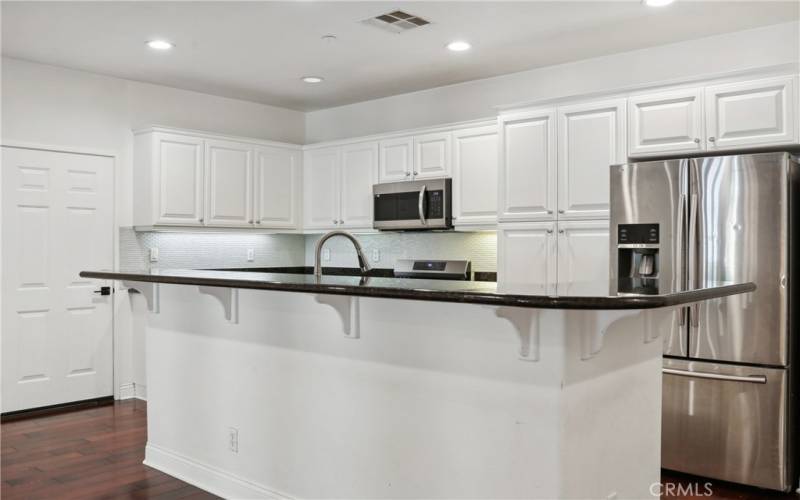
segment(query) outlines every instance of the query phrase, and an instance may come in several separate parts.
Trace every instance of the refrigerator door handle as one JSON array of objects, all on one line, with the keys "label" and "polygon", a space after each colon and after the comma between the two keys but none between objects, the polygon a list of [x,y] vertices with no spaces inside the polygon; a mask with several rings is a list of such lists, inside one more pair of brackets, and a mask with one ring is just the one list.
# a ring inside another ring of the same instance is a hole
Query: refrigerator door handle
[{"label": "refrigerator door handle", "polygon": [[[689,281],[688,286],[689,290],[695,290],[698,284],[697,282],[698,266],[697,245],[698,209],[697,194],[694,192],[691,196],[689,218],[689,232],[688,255],[689,267],[688,271]],[[690,306],[691,327],[699,327],[699,317],[698,304],[695,303]]]},{"label": "refrigerator door handle", "polygon": [[[686,194],[681,194],[678,209],[678,218],[677,241],[676,263],[679,279],[678,289],[684,290],[686,286],[686,272],[684,258],[684,239],[686,231],[686,212],[687,198]],[[682,327],[686,325],[688,308],[682,306],[679,313],[679,326]]]},{"label": "refrigerator door handle", "polygon": [[717,374],[718,373],[698,372],[668,368],[663,368],[662,371],[665,374],[688,377],[726,381],[743,382],[761,384],[767,384],[767,377],[763,375],[750,375],[744,376]]}]

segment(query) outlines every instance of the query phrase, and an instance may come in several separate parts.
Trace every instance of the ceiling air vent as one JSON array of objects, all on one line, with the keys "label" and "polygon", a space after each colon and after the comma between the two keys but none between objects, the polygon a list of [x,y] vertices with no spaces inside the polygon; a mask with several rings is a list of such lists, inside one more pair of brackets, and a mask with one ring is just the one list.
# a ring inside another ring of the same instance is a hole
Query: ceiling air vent
[{"label": "ceiling air vent", "polygon": [[396,10],[388,13],[364,20],[363,22],[395,33],[399,33],[430,24],[430,22],[422,18],[400,10]]}]

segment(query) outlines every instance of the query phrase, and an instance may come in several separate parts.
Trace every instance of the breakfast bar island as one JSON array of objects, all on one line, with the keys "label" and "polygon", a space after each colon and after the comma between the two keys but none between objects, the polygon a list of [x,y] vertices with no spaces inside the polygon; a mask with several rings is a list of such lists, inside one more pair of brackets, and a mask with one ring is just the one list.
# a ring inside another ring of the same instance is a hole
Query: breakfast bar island
[{"label": "breakfast bar island", "polygon": [[150,271],[83,271],[80,276],[117,281],[117,290],[137,289],[132,307],[147,307],[146,362],[148,397],[148,440],[145,463],[218,495],[231,498],[649,498],[659,493],[662,343],[682,305],[754,291],[753,283],[703,283],[694,290],[661,295],[610,295],[609,282],[578,283],[549,290],[543,286],[454,281],[236,271],[154,270]]}]

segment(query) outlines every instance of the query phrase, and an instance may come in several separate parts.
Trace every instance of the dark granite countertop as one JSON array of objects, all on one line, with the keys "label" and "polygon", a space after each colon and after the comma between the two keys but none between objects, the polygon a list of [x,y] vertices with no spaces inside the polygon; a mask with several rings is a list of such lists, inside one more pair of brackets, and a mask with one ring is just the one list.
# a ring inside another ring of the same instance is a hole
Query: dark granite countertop
[{"label": "dark granite countertop", "polygon": [[382,277],[359,277],[335,275],[325,275],[318,279],[312,275],[297,272],[293,273],[255,272],[251,271],[172,269],[168,270],[110,271],[81,271],[80,276],[88,278],[203,286],[209,286],[372,297],[479,304],[487,305],[555,309],[645,309],[674,306],[753,291],[757,287],[752,283],[706,283],[694,290],[655,295],[609,295],[609,282],[582,282],[558,287],[555,294],[546,289],[545,285],[502,285],[492,282],[409,279]]}]

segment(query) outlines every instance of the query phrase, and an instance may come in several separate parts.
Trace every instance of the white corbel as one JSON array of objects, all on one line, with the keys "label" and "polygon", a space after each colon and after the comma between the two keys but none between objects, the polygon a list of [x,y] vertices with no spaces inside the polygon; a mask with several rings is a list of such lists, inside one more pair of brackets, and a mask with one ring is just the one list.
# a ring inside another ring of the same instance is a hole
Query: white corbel
[{"label": "white corbel", "polygon": [[332,307],[337,313],[341,319],[344,336],[348,338],[356,339],[360,337],[360,309],[358,297],[342,295],[316,294],[314,298],[317,303],[328,305]]},{"label": "white corbel", "polygon": [[148,282],[141,282],[127,281],[123,280],[122,282],[123,286],[129,289],[133,289],[144,295],[147,304],[148,310],[154,313],[160,313],[160,292],[158,283]]},{"label": "white corbel", "polygon": [[540,337],[539,310],[534,309],[504,306],[493,307],[495,316],[507,320],[514,328],[518,336],[520,347],[518,354],[520,360],[529,361],[539,361],[540,357],[539,341]]},{"label": "white corbel", "polygon": [[237,324],[239,317],[239,290],[235,288],[208,286],[199,286],[199,293],[209,295],[217,299],[223,307],[225,317],[230,323]]}]

